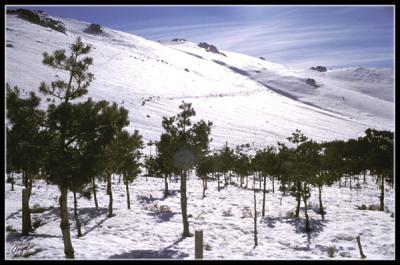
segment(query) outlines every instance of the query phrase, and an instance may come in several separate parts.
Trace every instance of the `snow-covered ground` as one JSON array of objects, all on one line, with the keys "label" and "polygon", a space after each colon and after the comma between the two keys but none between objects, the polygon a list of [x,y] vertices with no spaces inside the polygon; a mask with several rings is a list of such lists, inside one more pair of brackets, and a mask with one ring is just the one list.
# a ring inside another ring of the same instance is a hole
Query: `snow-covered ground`
[{"label": "snow-covered ground", "polygon": [[[130,111],[129,116],[131,123],[129,130],[138,129],[145,141],[158,139],[162,129],[161,123],[162,117],[175,115],[182,100],[192,102],[197,114],[196,119],[204,119],[214,121],[211,147],[219,148],[227,141],[229,146],[254,142],[255,147],[262,148],[269,144],[274,145],[298,129],[316,141],[355,138],[364,134],[365,129],[369,127],[394,131],[394,85],[392,69],[349,68],[329,70],[323,73],[306,69],[295,69],[246,55],[226,51],[222,51],[226,56],[209,52],[190,41],[181,42],[168,41],[154,42],[135,35],[104,28],[104,35],[92,35],[83,32],[89,23],[63,18],[54,18],[64,21],[67,30],[65,34],[24,21],[13,15],[6,15],[6,42],[13,47],[6,47],[6,81],[12,86],[17,85],[26,91],[34,91],[39,95],[38,88],[41,81],[50,82],[58,78],[66,79],[66,74],[42,65],[42,53],[64,48],[68,51],[68,47],[80,36],[84,42],[93,46],[91,54],[94,62],[90,69],[95,76],[88,94],[80,100],[91,97],[95,100],[105,99],[122,105]],[[314,79],[319,88],[306,83],[307,78]],[[43,96],[42,109],[48,104],[47,97]]]},{"label": "snow-covered ground", "polygon": [[[361,188],[350,190],[348,181],[346,187],[339,188],[337,183],[330,187],[324,187],[322,197],[326,213],[324,221],[316,212],[318,207],[318,191],[314,188],[309,203],[312,207],[308,212],[311,219],[312,232],[309,240],[303,231],[304,225],[303,202],[299,220],[288,216],[290,212],[294,212],[296,204],[295,198],[289,195],[285,196],[279,191],[277,182],[273,194],[271,180],[267,180],[266,209],[265,217],[261,218],[262,192],[257,192],[257,208],[258,246],[254,248],[253,230],[254,226],[253,191],[231,186],[227,186],[218,193],[216,181],[209,181],[206,197],[202,200],[202,183],[193,174],[188,181],[188,209],[190,230],[193,234],[195,229],[203,229],[204,245],[204,259],[361,259],[355,236],[360,235],[364,253],[368,259],[394,259],[395,245],[394,191],[387,188],[385,196],[385,211],[358,210],[356,206],[379,204],[379,191],[373,179],[367,176],[367,185],[360,182]],[[181,234],[183,230],[181,216],[179,182],[169,184],[172,195],[166,199],[163,198],[164,180],[156,178],[146,178],[141,176],[130,185],[131,197],[131,209],[127,210],[125,187],[116,177],[113,183],[115,217],[107,218],[108,199],[105,183],[99,183],[99,209],[95,209],[93,202],[81,197],[78,201],[83,237],[78,238],[73,217],[73,198],[71,193],[68,199],[70,215],[72,241],[76,259],[128,259],[143,258],[150,259],[163,258],[194,259],[194,237],[182,239]],[[6,225],[11,225],[18,232],[6,232],[6,258],[12,259],[11,245],[28,241],[37,253],[25,259],[64,259],[57,199],[59,192],[57,187],[38,181],[34,183],[30,206],[38,205],[45,208],[45,212],[32,214],[32,221],[40,219],[46,224],[39,227],[29,236],[21,236],[21,185],[15,185],[15,191],[10,191],[10,184],[6,184]],[[168,206],[170,212],[155,214],[154,207]],[[328,247],[336,247],[335,257],[330,258],[328,254]],[[252,187],[251,180],[248,187]]]}]

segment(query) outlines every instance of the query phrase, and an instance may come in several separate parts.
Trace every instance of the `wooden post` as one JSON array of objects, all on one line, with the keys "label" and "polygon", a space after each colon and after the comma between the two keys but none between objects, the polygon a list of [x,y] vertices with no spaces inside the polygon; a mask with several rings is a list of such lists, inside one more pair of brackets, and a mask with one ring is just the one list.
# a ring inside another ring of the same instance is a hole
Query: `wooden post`
[{"label": "wooden post", "polygon": [[366,258],[366,257],[363,252],[360,240],[360,236],[356,236],[357,241],[361,257],[362,258]]},{"label": "wooden post", "polygon": [[195,231],[195,259],[203,259],[203,230],[197,230],[199,231]]}]

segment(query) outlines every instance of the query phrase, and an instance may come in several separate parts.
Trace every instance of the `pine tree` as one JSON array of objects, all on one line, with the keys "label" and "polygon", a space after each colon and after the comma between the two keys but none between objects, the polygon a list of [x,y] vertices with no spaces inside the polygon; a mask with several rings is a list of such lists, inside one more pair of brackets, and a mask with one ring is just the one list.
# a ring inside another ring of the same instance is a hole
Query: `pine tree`
[{"label": "pine tree", "polygon": [[[174,139],[169,133],[164,133],[160,135],[160,140],[156,143],[157,151],[157,156],[154,163],[157,168],[156,172],[159,171],[159,174],[164,176],[164,182],[165,186],[164,193],[164,197],[167,198],[169,194],[168,187],[168,177],[172,175],[177,173],[174,164],[173,158],[174,152],[173,154],[174,146]],[[164,119],[163,124],[167,129],[170,125],[171,119]]]},{"label": "pine tree", "polygon": [[308,213],[307,210],[308,206],[307,201],[310,198],[311,194],[310,184],[314,183],[316,181],[317,175],[320,169],[320,164],[319,155],[320,147],[315,141],[309,140],[310,141],[303,142],[299,145],[296,151],[297,157],[296,163],[297,167],[298,176],[298,180],[301,186],[300,193],[304,203],[304,211],[306,219],[305,224],[305,230],[307,234],[311,231]]},{"label": "pine tree", "polygon": [[[292,132],[292,136],[287,138],[290,142],[296,145],[295,154],[295,158],[294,165],[298,167],[298,157],[297,152],[299,144],[304,143],[307,139],[307,137],[299,130],[297,128],[293,134]],[[295,186],[292,187],[292,191],[297,193],[296,197],[297,203],[296,212],[295,217],[299,217],[300,206],[301,198],[301,189],[302,189],[300,180],[297,178]],[[294,170],[293,173],[294,173],[298,170]]]},{"label": "pine tree", "polygon": [[45,113],[38,109],[41,99],[37,97],[34,92],[31,92],[28,98],[22,98],[18,87],[11,88],[8,84],[6,86],[7,96],[6,100],[8,125],[7,130],[7,165],[13,167],[8,169],[17,171],[22,173],[23,181],[25,188],[22,193],[22,234],[27,235],[32,229],[29,202],[31,194],[33,180],[38,174],[43,164],[43,160],[45,149],[45,135],[42,129]]},{"label": "pine tree", "polygon": [[174,167],[180,175],[181,183],[180,187],[181,199],[182,220],[183,224],[183,237],[188,237],[192,235],[189,231],[189,226],[187,214],[187,202],[186,187],[187,173],[196,163],[200,157],[204,156],[207,152],[210,139],[209,137],[211,130],[212,123],[201,120],[193,125],[190,118],[196,115],[196,111],[192,108],[191,103],[182,102],[179,108],[182,111],[175,116],[168,118],[164,117],[162,124],[166,134],[171,135],[173,144],[171,151],[173,151]]},{"label": "pine tree", "polygon": [[119,107],[115,102],[111,106],[107,106],[102,112],[102,120],[109,125],[101,127],[103,128],[102,135],[107,136],[101,144],[102,150],[100,153],[100,158],[101,162],[99,165],[102,173],[105,177],[107,184],[107,194],[109,197],[109,206],[108,217],[113,217],[113,204],[112,181],[112,175],[118,173],[121,153],[123,153],[120,148],[124,148],[119,144],[117,136],[121,133],[124,127],[129,125],[128,112],[125,108]]},{"label": "pine tree", "polygon": [[362,141],[362,144],[367,145],[369,151],[365,154],[366,164],[369,165],[370,172],[378,177],[381,192],[380,199],[380,206],[379,210],[384,212],[384,185],[385,181],[389,182],[393,182],[393,166],[394,162],[393,157],[393,147],[394,143],[393,136],[393,132],[387,131],[379,131],[375,129],[368,129],[365,131],[366,135]]},{"label": "pine tree", "polygon": [[67,197],[68,191],[72,186],[71,184],[82,176],[75,176],[78,162],[77,155],[80,149],[71,147],[75,146],[79,136],[79,129],[77,134],[76,125],[85,125],[83,124],[78,124],[75,119],[79,116],[73,114],[77,111],[70,102],[75,99],[85,95],[88,91],[87,89],[93,79],[93,74],[88,72],[88,68],[92,63],[92,58],[88,57],[81,59],[78,57],[88,54],[92,48],[88,45],[85,45],[79,37],[70,47],[71,54],[68,57],[65,50],[56,50],[51,56],[47,52],[43,53],[43,64],[55,69],[67,72],[69,76],[68,81],[58,80],[54,81],[49,85],[44,82],[41,83],[39,89],[42,94],[52,96],[60,100],[59,105],[52,104],[48,106],[47,115],[46,126],[51,137],[49,141],[49,155],[46,164],[46,171],[51,182],[58,185],[61,192],[59,199],[61,223],[60,225],[62,233],[66,258],[74,258],[74,248],[73,250],[70,234],[70,225],[68,219]]},{"label": "pine tree", "polygon": [[117,172],[123,176],[125,186],[127,195],[127,208],[130,209],[130,202],[129,183],[133,181],[141,171],[140,170],[140,165],[139,161],[141,153],[140,150],[144,147],[142,137],[137,130],[131,135],[126,131],[119,133],[116,139],[118,148],[117,147],[119,165],[117,167]]},{"label": "pine tree", "polygon": [[208,156],[204,156],[199,159],[196,169],[196,174],[202,179],[203,189],[202,198],[204,199],[206,195],[205,196],[205,192],[207,188],[207,184],[208,174],[212,173],[213,169],[213,160],[212,156],[206,155]]},{"label": "pine tree", "polygon": [[257,151],[255,156],[252,161],[255,166],[256,170],[258,170],[261,174],[262,179],[263,178],[263,194],[262,213],[263,218],[265,215],[265,208],[266,186],[266,179],[267,175],[273,176],[278,173],[277,172],[277,163],[278,165],[277,156],[275,153],[275,148],[269,145],[266,149],[260,150]]}]

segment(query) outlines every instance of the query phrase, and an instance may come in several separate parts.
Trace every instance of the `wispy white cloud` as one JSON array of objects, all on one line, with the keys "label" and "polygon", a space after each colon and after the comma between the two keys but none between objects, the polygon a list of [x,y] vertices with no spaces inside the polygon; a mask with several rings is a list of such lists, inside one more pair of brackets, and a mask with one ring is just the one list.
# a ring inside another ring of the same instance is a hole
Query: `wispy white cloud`
[{"label": "wispy white cloud", "polygon": [[[393,61],[393,25],[385,20],[370,21],[370,23],[357,21],[357,13],[345,8],[336,9],[334,14],[338,17],[333,21],[325,21],[323,10],[330,12],[329,8],[319,9],[308,17],[300,13],[294,8],[274,14],[270,12],[266,19],[251,19],[251,14],[255,15],[255,9],[248,8],[241,11],[243,20],[212,23],[205,21],[201,23],[184,24],[156,27],[136,28],[130,32],[155,40],[181,37],[196,42],[206,41],[211,43],[223,50],[238,52],[254,56],[262,56],[278,63],[293,65],[312,65],[318,62],[337,66],[344,65],[386,65],[391,66]],[[344,16],[354,15],[355,19],[341,19]]]}]

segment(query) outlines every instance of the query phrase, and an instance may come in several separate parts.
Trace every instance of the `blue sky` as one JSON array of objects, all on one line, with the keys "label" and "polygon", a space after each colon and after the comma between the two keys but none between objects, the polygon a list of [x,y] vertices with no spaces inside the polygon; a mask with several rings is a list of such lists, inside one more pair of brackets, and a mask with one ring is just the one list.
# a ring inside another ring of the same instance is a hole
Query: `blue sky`
[{"label": "blue sky", "polygon": [[393,6],[113,6],[63,6],[36,6],[29,9],[41,9],[51,15],[77,19],[132,33],[153,40],[165,40],[175,38],[184,38],[191,41],[200,42],[204,41],[215,45],[219,49],[243,53],[254,56],[262,56],[270,61],[292,66],[307,67],[315,65],[324,65],[334,67],[361,66],[380,67],[393,67],[394,59],[394,21]]}]

